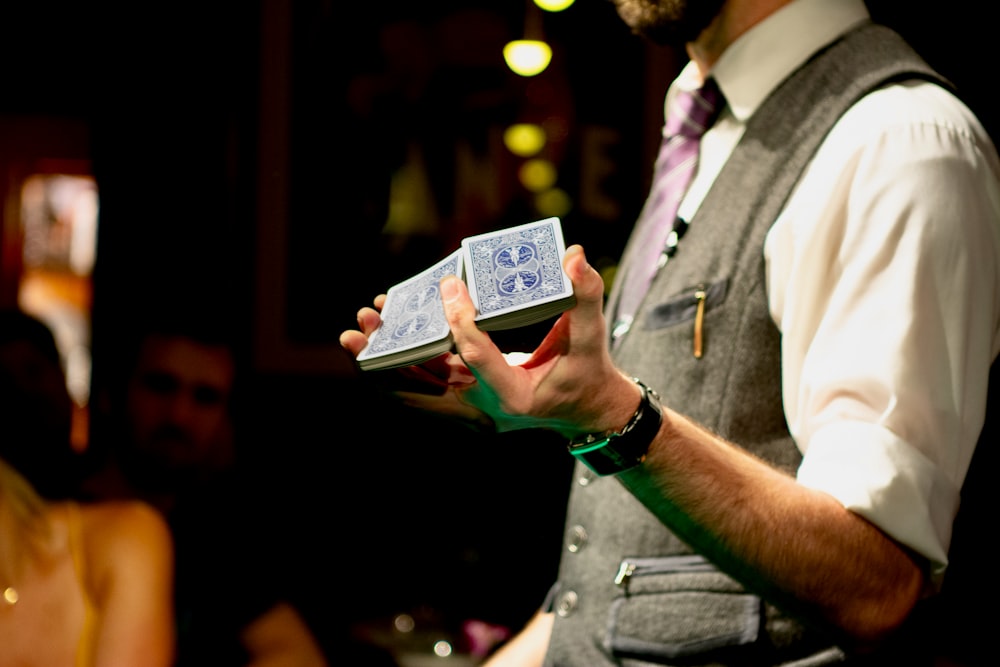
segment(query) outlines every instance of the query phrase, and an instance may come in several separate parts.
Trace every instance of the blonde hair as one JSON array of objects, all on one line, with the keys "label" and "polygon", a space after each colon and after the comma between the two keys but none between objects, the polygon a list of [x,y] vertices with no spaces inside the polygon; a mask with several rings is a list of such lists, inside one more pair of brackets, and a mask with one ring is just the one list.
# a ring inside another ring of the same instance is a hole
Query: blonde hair
[{"label": "blonde hair", "polygon": [[44,552],[44,546],[51,533],[47,502],[38,493],[28,480],[2,458],[0,458],[0,582],[15,582],[19,577],[27,558],[38,557]]}]

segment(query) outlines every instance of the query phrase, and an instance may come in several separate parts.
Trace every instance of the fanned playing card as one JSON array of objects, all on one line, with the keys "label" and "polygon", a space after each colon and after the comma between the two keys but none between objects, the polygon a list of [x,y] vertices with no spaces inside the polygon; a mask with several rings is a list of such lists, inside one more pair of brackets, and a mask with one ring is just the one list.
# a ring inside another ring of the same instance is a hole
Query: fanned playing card
[{"label": "fanned playing card", "polygon": [[381,313],[382,323],[369,337],[368,343],[356,358],[361,370],[376,370],[418,364],[450,350],[454,339],[445,317],[439,287],[440,280],[447,275],[454,275],[465,281],[477,310],[476,325],[486,331],[516,328],[541,322],[560,313],[576,303],[572,285],[562,266],[565,249],[559,218],[554,217],[518,226],[465,238],[461,248],[422,272],[389,288]]},{"label": "fanned playing card", "polygon": [[439,289],[439,282],[444,276],[453,274],[461,279],[463,275],[463,261],[461,251],[455,251],[449,256],[422,272],[390,288],[381,312],[382,324],[369,338],[368,344],[356,358],[361,369],[381,369],[409,365],[428,359],[448,351],[452,344],[451,332],[445,317]]},{"label": "fanned playing card", "polygon": [[548,319],[572,306],[575,302],[572,285],[562,266],[565,250],[561,225],[558,218],[553,217],[522,225],[469,237],[462,241],[465,263],[466,279],[470,294],[478,313],[476,320],[482,330],[499,330],[525,326]]}]

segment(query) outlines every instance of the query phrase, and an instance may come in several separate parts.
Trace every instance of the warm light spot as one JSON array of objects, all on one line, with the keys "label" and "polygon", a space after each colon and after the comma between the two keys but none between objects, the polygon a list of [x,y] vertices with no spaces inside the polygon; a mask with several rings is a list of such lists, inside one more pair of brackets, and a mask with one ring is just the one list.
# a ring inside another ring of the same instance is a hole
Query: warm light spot
[{"label": "warm light spot", "polygon": [[534,3],[539,7],[544,10],[552,12],[557,12],[565,10],[573,4],[575,0],[534,0]]},{"label": "warm light spot", "polygon": [[551,47],[544,41],[523,39],[511,41],[504,46],[503,54],[508,67],[517,74],[527,77],[534,76],[545,70],[551,60],[552,54]]},{"label": "warm light spot", "polygon": [[440,657],[447,657],[451,655],[453,651],[451,644],[447,641],[443,640],[438,640],[440,641],[435,642],[433,649],[435,654]]},{"label": "warm light spot", "polygon": [[570,211],[572,204],[571,199],[567,193],[563,190],[558,188],[552,188],[537,194],[535,198],[535,206],[536,210],[541,217],[565,217]]},{"label": "warm light spot", "polygon": [[519,179],[522,185],[531,192],[540,192],[549,189],[554,185],[557,175],[556,169],[552,162],[548,160],[536,158],[525,162],[519,171]]},{"label": "warm light spot", "polygon": [[399,632],[404,633],[408,633],[413,631],[415,627],[415,621],[411,615],[403,613],[396,616],[393,621],[394,628]]},{"label": "warm light spot", "polygon": [[521,157],[529,157],[538,153],[544,146],[546,142],[546,133],[539,125],[528,123],[518,123],[507,128],[504,133],[503,140],[506,147],[513,153]]}]

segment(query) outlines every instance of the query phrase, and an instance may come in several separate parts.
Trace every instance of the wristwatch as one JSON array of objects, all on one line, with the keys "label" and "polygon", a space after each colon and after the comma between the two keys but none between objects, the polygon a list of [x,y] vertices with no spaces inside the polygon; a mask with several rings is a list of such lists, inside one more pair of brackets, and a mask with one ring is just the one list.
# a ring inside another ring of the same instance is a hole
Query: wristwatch
[{"label": "wristwatch", "polygon": [[642,391],[640,404],[635,413],[622,430],[588,434],[572,439],[568,446],[569,452],[584,463],[597,474],[602,476],[620,473],[639,464],[644,460],[650,445],[657,434],[662,420],[662,415],[658,394],[638,379],[632,378]]}]

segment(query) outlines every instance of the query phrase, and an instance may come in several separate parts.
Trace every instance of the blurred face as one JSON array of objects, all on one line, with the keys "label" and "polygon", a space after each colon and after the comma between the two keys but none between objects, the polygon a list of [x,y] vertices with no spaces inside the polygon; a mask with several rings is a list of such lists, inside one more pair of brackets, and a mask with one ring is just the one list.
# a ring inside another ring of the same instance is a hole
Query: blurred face
[{"label": "blurred face", "polygon": [[234,376],[234,364],[230,353],[225,347],[208,345],[186,339],[153,336],[146,340],[140,351],[135,371],[128,388],[128,407],[130,416],[133,453],[144,459],[146,464],[156,466],[164,473],[186,472],[197,473],[227,465],[231,458],[229,402]]},{"label": "blurred face", "polygon": [[31,341],[17,339],[0,345],[0,455],[44,493],[54,490],[62,483],[62,475],[69,474],[74,458],[70,443],[70,435],[73,405],[67,390],[61,366],[52,360]]},{"label": "blurred face", "polygon": [[[72,405],[61,366],[55,364],[30,341],[13,341],[0,346],[0,366],[4,370],[0,376],[0,384],[6,407],[17,407],[10,413],[28,425],[32,434],[63,448],[69,443],[69,430],[72,413]],[[10,429],[10,421],[5,426]]]},{"label": "blurred face", "polygon": [[680,47],[689,42],[694,41],[719,13],[726,0],[613,0],[619,15],[635,34],[641,35],[659,44]]}]

